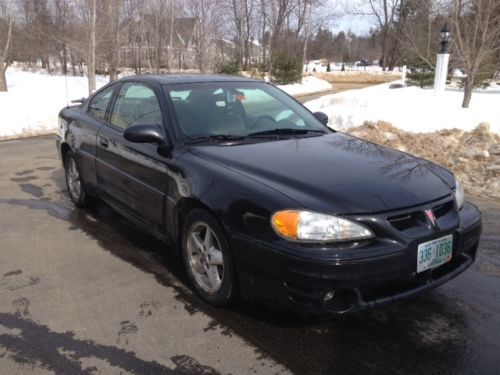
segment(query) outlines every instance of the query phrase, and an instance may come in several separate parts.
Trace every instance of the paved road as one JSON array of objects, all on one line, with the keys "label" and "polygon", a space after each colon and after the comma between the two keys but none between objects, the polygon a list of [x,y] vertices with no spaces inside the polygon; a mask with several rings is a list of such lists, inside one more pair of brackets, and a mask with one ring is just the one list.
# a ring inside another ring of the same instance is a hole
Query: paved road
[{"label": "paved road", "polygon": [[91,210],[74,209],[67,197],[53,138],[41,138],[0,143],[0,373],[58,373],[62,374],[95,373],[115,374],[194,373],[272,374],[277,373],[319,374],[370,373],[408,373],[499,374],[500,365],[500,206],[485,200],[475,200],[483,210],[485,230],[478,261],[471,270],[444,286],[418,299],[369,312],[333,318],[322,322],[306,320],[290,313],[245,303],[230,310],[212,308],[199,300],[187,287],[180,260],[169,252],[163,244],[135,230],[133,226],[102,204]]},{"label": "paved road", "polygon": [[327,91],[321,91],[323,92],[301,95],[295,96],[296,99],[302,103],[305,103],[319,98],[323,96],[337,93],[349,90],[361,89],[366,87],[373,86],[373,84],[367,83],[334,83],[332,89]]}]

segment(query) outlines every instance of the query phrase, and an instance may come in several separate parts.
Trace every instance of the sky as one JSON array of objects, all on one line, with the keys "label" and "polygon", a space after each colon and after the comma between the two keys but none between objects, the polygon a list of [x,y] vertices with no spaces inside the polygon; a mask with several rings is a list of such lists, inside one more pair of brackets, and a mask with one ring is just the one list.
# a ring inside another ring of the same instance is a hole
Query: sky
[{"label": "sky", "polygon": [[373,19],[369,16],[357,15],[344,15],[335,20],[332,25],[331,30],[335,33],[342,31],[347,32],[349,29],[353,32],[358,35],[367,35],[372,27],[374,27]]}]

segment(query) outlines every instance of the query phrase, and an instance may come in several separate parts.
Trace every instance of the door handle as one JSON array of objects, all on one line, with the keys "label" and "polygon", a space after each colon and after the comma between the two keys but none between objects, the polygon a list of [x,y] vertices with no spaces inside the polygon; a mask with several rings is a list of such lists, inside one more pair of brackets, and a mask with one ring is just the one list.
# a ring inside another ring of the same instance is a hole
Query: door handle
[{"label": "door handle", "polygon": [[104,138],[100,137],[102,138],[99,138],[99,142],[102,147],[107,148],[109,144],[108,139]]}]

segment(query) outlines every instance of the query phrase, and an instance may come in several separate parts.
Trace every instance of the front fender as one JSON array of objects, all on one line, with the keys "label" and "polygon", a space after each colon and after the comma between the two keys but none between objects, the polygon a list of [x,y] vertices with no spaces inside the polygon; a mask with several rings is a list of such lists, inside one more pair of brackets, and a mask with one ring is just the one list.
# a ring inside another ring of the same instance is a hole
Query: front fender
[{"label": "front fender", "polygon": [[277,237],[272,228],[269,221],[272,212],[285,208],[303,208],[300,204],[283,194],[269,187],[254,179],[218,164],[201,158],[187,151],[178,160],[178,168],[184,172],[186,185],[189,192],[189,199],[193,199],[211,211],[221,223],[226,230],[229,236],[234,233],[242,233],[264,239],[276,239]]}]

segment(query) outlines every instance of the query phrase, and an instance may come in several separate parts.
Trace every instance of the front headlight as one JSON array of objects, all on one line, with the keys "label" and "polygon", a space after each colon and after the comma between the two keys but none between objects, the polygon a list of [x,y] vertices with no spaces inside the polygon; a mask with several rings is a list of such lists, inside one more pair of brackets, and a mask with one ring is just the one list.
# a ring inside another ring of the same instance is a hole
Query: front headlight
[{"label": "front headlight", "polygon": [[463,187],[457,178],[455,176],[455,186],[454,197],[459,211],[463,208],[465,201],[465,195]]},{"label": "front headlight", "polygon": [[298,210],[285,210],[274,213],[271,218],[272,225],[277,234],[288,240],[294,241],[315,242],[325,242],[355,240],[366,239],[374,237],[373,232],[369,229],[352,221],[336,216]]}]

